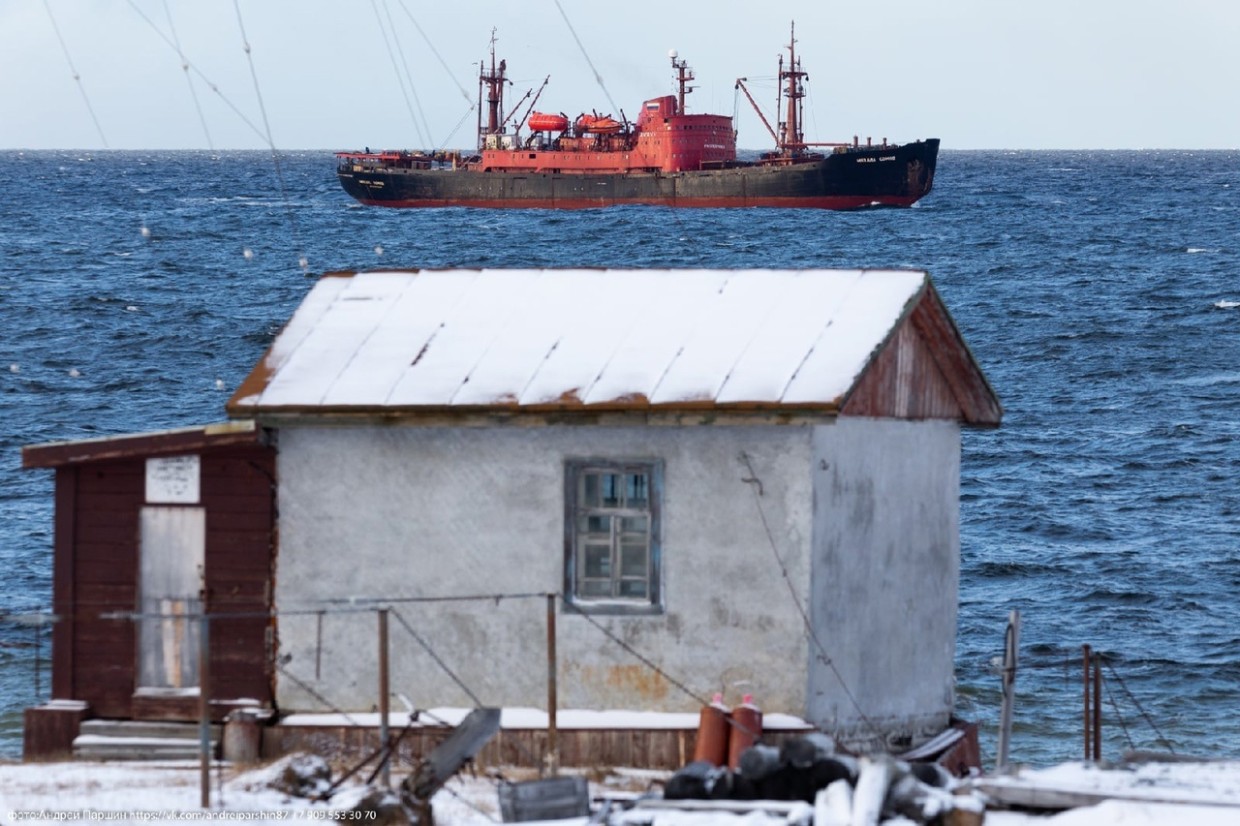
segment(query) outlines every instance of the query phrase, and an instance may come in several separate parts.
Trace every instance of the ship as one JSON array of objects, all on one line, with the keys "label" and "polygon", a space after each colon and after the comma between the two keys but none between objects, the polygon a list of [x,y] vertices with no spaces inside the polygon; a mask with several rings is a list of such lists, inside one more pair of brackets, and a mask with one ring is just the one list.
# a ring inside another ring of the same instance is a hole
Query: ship
[{"label": "ship", "polygon": [[750,207],[850,209],[910,206],[931,192],[940,140],[926,139],[901,144],[858,139],[839,143],[806,142],[802,129],[806,74],[802,67],[793,23],[786,64],[782,51],[779,58],[776,111],[784,115],[773,128],[741,78],[736,82],[774,140],[775,148],[750,159],[737,158],[737,133],[732,116],[686,112],[686,95],[692,91],[693,70],[674,50],[669,53],[678,92],[643,101],[635,122],[593,110],[576,117],[534,110],[542,88],[525,107],[530,91],[506,117],[503,105],[508,66],[502,58],[497,64],[493,37],[490,60],[479,63],[478,148],[469,154],[457,151],[337,151],[337,175],[344,190],[363,205],[393,207],[449,207],[579,209],[634,204],[680,207]]}]

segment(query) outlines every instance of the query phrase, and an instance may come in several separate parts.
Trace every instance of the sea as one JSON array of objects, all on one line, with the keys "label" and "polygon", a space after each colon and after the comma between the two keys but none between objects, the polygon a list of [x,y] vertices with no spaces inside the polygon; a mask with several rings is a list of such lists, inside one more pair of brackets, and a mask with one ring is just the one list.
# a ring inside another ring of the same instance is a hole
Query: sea
[{"label": "sea", "polygon": [[932,193],[912,209],[855,211],[625,207],[571,212],[464,209],[391,210],[358,206],[337,185],[331,151],[250,152],[0,151],[0,697],[0,758],[20,756],[22,709],[49,699],[53,492],[51,471],[21,469],[21,446],[224,421],[224,404],[321,273],[341,270],[477,267],[910,268],[928,272],[1005,408],[1001,427],[963,432],[960,527],[962,560],[956,664],[957,715],[979,724],[984,764],[995,763],[1001,700],[1000,660],[1010,611],[1021,615],[1010,760],[1042,766],[1083,756],[1082,645],[1102,653],[1103,758],[1118,761],[1130,749],[1240,758],[1240,151],[958,151],[944,150]]}]

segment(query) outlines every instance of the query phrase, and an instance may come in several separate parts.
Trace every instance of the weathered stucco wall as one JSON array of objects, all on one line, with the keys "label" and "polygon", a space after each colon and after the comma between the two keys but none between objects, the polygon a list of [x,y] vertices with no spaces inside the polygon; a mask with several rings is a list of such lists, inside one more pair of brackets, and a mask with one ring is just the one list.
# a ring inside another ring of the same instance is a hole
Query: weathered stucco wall
[{"label": "weathered stucco wall", "polygon": [[953,708],[953,671],[959,568],[958,512],[960,437],[957,423],[938,421],[914,422],[868,419],[840,419],[834,425],[815,428],[813,475],[814,504],[812,598],[811,612],[827,662],[814,656],[816,647],[811,641],[808,693],[809,720],[825,730],[838,732],[854,742],[873,741],[875,728],[895,747],[903,734],[913,738],[945,728]]},{"label": "weathered stucco wall", "polygon": [[[665,613],[656,616],[592,617],[700,697],[726,688],[730,702],[743,690],[752,691],[765,709],[803,713],[807,680],[804,626],[767,538],[763,515],[791,580],[806,598],[811,520],[811,428],[773,426],[464,428],[354,427],[286,427],[279,431],[280,545],[276,572],[280,654],[289,657],[277,678],[279,703],[285,710],[325,708],[307,689],[344,711],[377,707],[377,620],[372,610],[345,614],[334,600],[557,592],[562,589],[564,557],[564,460],[568,458],[659,458],[664,461],[663,578]],[[546,707],[546,600],[537,598],[461,602],[395,603],[391,626],[391,686],[419,707],[481,704]],[[698,702],[610,640],[586,619],[561,607],[558,616],[559,700],[561,707],[696,710]],[[475,696],[469,696],[401,624],[405,620]],[[747,454],[763,489],[760,506],[741,452]]]}]

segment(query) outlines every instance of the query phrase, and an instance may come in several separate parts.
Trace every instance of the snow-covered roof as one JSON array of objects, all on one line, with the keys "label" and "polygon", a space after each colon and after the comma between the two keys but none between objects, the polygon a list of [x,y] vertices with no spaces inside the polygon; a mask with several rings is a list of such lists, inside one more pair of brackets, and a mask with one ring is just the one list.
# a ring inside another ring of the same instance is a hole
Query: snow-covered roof
[{"label": "snow-covered roof", "polygon": [[730,407],[799,408],[836,412],[871,360],[930,287],[924,272],[871,270],[556,270],[400,271],[332,274],[317,283],[228,405],[229,414],[464,411],[665,410]]}]

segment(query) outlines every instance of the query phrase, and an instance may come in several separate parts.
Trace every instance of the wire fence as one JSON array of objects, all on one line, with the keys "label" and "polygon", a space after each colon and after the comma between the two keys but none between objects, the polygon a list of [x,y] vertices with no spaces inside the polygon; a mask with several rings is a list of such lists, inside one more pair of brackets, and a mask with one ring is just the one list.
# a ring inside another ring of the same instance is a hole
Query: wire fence
[{"label": "wire fence", "polygon": [[[254,619],[280,627],[280,657],[269,662],[272,675],[285,683],[279,693],[296,709],[334,713],[350,725],[361,725],[362,709],[373,710],[388,706],[370,672],[380,656],[357,651],[362,628],[374,629],[380,612],[392,616],[396,632],[388,646],[396,666],[394,684],[399,688],[418,683],[441,686],[424,694],[435,697],[449,685],[462,698],[461,707],[497,706],[498,695],[519,683],[528,696],[545,677],[544,663],[527,650],[524,674],[484,675],[486,657],[461,646],[461,639],[439,640],[416,613],[427,609],[439,613],[454,607],[488,605],[495,609],[553,602],[551,614],[582,619],[578,626],[594,636],[596,647],[613,649],[612,659],[628,659],[695,706],[708,706],[710,694],[659,661],[657,654],[617,633],[608,618],[595,617],[553,592],[498,592],[445,596],[394,596],[379,598],[333,598],[299,608],[258,611],[224,605],[207,612],[150,612],[82,609],[75,614],[56,613],[46,608],[0,612],[0,642],[28,662],[33,705],[46,700],[52,687],[51,636],[56,625],[69,621],[120,623],[153,624],[165,633],[185,638],[184,629],[196,619],[212,623]],[[1020,664],[1020,672],[1062,672],[1067,689],[1082,669],[1095,668],[1100,675],[1097,704],[1098,730],[1086,735],[1086,758],[1090,757],[1089,737],[1100,738],[1103,726],[1111,733],[1111,739],[1137,751],[1141,730],[1150,731],[1154,744],[1175,755],[1177,749],[1122,675],[1114,658],[1096,651],[1086,663],[1066,651],[1062,657],[1042,657]],[[522,616],[526,627],[532,626],[531,609],[524,607],[504,617]],[[394,691],[409,712],[417,710],[402,690]],[[858,702],[858,710],[869,727],[882,723],[865,717]],[[349,675],[341,677],[340,665],[348,661]],[[293,624],[302,626],[298,634],[288,632]],[[444,623],[429,623],[442,634]],[[540,761],[536,755],[525,755],[536,766]],[[449,706],[453,703],[437,702],[423,705]],[[559,664],[546,665],[554,675]],[[375,653],[377,642],[366,642]]]}]

